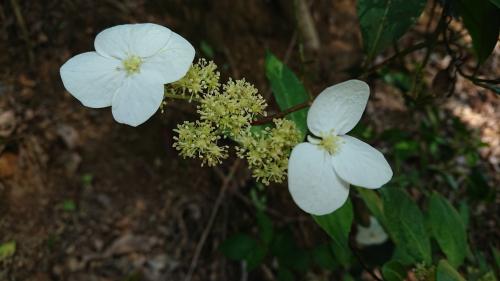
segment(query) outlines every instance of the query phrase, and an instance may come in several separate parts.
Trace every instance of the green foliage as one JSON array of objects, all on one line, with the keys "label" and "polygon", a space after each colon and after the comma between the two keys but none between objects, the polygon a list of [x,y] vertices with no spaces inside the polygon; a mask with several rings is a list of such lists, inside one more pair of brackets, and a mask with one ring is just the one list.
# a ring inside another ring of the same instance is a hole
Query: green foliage
[{"label": "green foliage", "polygon": [[[465,26],[472,38],[474,50],[480,63],[487,59],[493,50],[497,42],[499,33],[500,23],[500,10],[491,2],[487,0],[455,0],[455,3],[462,18]],[[498,0],[494,0],[495,4],[498,6]]]},{"label": "green foliage", "polygon": [[261,210],[258,210],[256,216],[259,229],[259,231],[260,239],[265,243],[263,244],[269,245],[271,242],[274,235],[274,230],[271,219]]},{"label": "green foliage", "polygon": [[459,214],[453,206],[443,197],[437,193],[433,193],[430,199],[429,208],[429,217],[433,236],[437,241],[441,249],[446,255],[451,265],[457,267],[461,265],[465,259],[467,248],[467,243],[466,230],[463,222]]},{"label": "green foliage", "polygon": [[14,241],[10,241],[2,244],[0,244],[0,261],[1,261],[14,255],[16,251],[16,242]]},{"label": "green foliage", "polygon": [[243,260],[249,256],[253,249],[257,247],[258,243],[257,241],[248,235],[244,234],[235,234],[227,239],[221,244],[220,249],[226,257],[235,260]]},{"label": "green foliage", "polygon": [[332,246],[334,254],[338,261],[343,265],[347,267],[349,265],[351,254],[348,239],[353,219],[353,209],[351,201],[347,200],[341,208],[330,214],[319,216],[312,216],[318,225],[329,235],[333,242]]},{"label": "green foliage", "polygon": [[204,40],[203,39],[200,43],[200,49],[207,58],[212,59],[215,57],[215,52],[213,48],[209,43]]},{"label": "green foliage", "polygon": [[62,211],[63,210],[67,212],[72,212],[76,211],[76,204],[73,200],[67,199],[69,200],[64,200],[61,204]]},{"label": "green foliage", "polygon": [[405,279],[407,275],[407,271],[403,264],[396,260],[392,260],[388,262],[382,267],[382,274],[384,278],[385,281],[396,281],[405,280]]},{"label": "green foliage", "polygon": [[500,0],[490,0],[490,2],[497,6],[499,9],[500,7]]},{"label": "green foliage", "polygon": [[384,212],[389,233],[400,250],[403,254],[409,256],[415,262],[420,262],[431,263],[431,250],[429,238],[424,225],[424,221],[422,213],[414,201],[403,191],[397,188],[390,188],[388,187],[381,190],[384,207]]},{"label": "green foliage", "polygon": [[310,258],[307,252],[297,246],[289,229],[284,229],[277,233],[273,242],[270,249],[272,254],[276,257],[280,266],[297,271],[302,273],[306,272],[310,264]]},{"label": "green foliage", "polygon": [[333,269],[335,265],[335,261],[333,256],[331,247],[327,244],[322,244],[313,249],[312,254],[313,261],[319,266],[322,268],[327,269]]},{"label": "green foliage", "polygon": [[436,271],[436,281],[465,281],[465,279],[445,260],[440,260]]},{"label": "green foliage", "polygon": [[358,189],[358,192],[364,202],[370,211],[373,216],[380,222],[382,226],[386,226],[386,220],[384,215],[383,204],[381,199],[377,193],[373,190],[367,189]]},{"label": "green foliage", "polygon": [[[265,62],[265,69],[266,75],[270,83],[276,102],[281,110],[285,110],[297,105],[308,101],[309,99],[306,89],[302,83],[292,71],[275,56],[271,52],[267,52]],[[302,133],[302,137],[304,138],[307,132],[307,126],[306,121],[307,113],[307,109],[303,109],[292,113],[286,117],[295,122],[297,127]]]},{"label": "green foliage", "polygon": [[360,23],[365,50],[368,56],[368,60],[374,59],[375,55],[396,41],[417,21],[425,6],[427,0],[358,0],[357,5],[358,16]]}]

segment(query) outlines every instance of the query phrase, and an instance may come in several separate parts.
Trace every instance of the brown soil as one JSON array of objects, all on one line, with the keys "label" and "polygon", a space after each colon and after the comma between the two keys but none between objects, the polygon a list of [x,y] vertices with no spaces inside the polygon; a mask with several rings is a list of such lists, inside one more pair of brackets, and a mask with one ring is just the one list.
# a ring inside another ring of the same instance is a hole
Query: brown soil
[{"label": "brown soil", "polygon": [[[323,49],[312,62],[302,64],[290,19],[278,1],[186,1],[114,1],[12,1],[0,6],[0,66],[0,162],[0,242],[17,241],[17,249],[14,257],[0,263],[0,280],[73,280],[77,281],[138,280],[182,280],[186,275],[196,246],[205,227],[227,169],[200,168],[198,161],[182,160],[172,147],[172,130],[179,121],[192,118],[183,105],[174,104],[137,129],[115,123],[109,109],[96,110],[85,108],[63,89],[58,70],[61,64],[73,55],[93,49],[93,39],[97,33],[108,26],[131,22],[156,22],[167,26],[189,39],[198,48],[204,40],[216,51],[214,60],[220,66],[225,77],[246,78],[267,94],[269,90],[263,70],[263,60],[266,48],[283,58],[291,46],[293,52],[288,62],[301,76],[310,90],[314,93],[348,76],[341,71],[361,60],[361,44],[352,1],[314,1],[313,18],[317,23]],[[253,229],[252,207],[241,198],[253,185],[242,175],[231,185],[193,275],[193,280],[234,280],[240,276],[240,266],[223,258],[216,248],[225,237],[239,229]],[[313,243],[303,229],[312,228],[312,222],[294,207],[284,186],[272,186],[269,195],[270,205],[278,209],[281,215],[295,218],[303,244]],[[266,273],[258,271],[250,275],[250,280],[265,280]],[[13,3],[18,3],[21,19],[15,15]],[[23,33],[21,20],[25,22],[27,37]],[[397,100],[395,108],[388,111],[399,112]]]}]

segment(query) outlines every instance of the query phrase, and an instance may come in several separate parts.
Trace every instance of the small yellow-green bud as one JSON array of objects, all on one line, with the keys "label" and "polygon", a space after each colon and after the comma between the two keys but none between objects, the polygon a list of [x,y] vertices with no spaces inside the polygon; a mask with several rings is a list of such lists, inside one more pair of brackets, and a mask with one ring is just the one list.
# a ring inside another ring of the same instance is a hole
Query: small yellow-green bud
[{"label": "small yellow-green bud", "polygon": [[180,155],[184,157],[194,158],[198,158],[202,160],[202,167],[205,163],[209,166],[214,166],[221,163],[222,159],[228,158],[227,150],[228,146],[218,146],[217,142],[221,137],[215,133],[215,129],[210,123],[197,121],[195,122],[190,122],[186,121],[178,126],[174,131],[179,135],[174,137],[175,142],[173,147],[178,150]]},{"label": "small yellow-green bud", "polygon": [[272,182],[281,183],[285,179],[288,162],[288,157],[293,147],[301,141],[301,135],[296,127],[294,122],[284,119],[274,119],[275,128],[267,128],[256,135],[249,131],[239,136],[237,140],[240,144],[240,147],[237,147],[237,155],[241,158],[247,159],[250,168],[253,176],[259,181],[266,185]]}]

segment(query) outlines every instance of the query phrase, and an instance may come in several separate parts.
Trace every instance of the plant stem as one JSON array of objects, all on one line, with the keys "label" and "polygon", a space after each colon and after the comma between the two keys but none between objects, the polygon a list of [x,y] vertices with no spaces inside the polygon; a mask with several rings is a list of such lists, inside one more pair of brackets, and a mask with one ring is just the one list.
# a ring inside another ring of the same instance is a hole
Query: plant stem
[{"label": "plant stem", "polygon": [[167,98],[169,98],[181,100],[186,100],[190,102],[192,101],[199,102],[200,102],[200,99],[196,97],[192,96],[187,96],[174,94],[164,93],[164,97]]},{"label": "plant stem", "polygon": [[275,119],[284,117],[289,114],[305,108],[310,106],[312,104],[312,100],[309,100],[305,102],[294,106],[283,111],[268,116],[258,120],[253,121],[251,124],[254,125],[259,125],[266,124],[271,122]]}]

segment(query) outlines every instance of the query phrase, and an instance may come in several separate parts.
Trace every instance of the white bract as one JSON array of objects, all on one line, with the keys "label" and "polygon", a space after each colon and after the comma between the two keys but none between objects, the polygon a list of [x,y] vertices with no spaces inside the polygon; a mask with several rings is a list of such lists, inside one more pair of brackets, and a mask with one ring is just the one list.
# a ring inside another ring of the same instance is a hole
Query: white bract
[{"label": "white bract", "polygon": [[370,219],[370,226],[366,227],[359,225],[357,227],[357,233],[355,237],[356,242],[361,245],[364,246],[378,245],[383,243],[388,240],[388,235],[375,217],[371,216]]},{"label": "white bract", "polygon": [[366,106],[369,95],[369,87],[365,82],[357,80],[351,80],[326,88],[315,100],[308,111],[307,120],[307,125],[314,137],[308,136],[308,142],[297,145],[293,150],[290,157],[288,167],[288,187],[293,199],[300,208],[306,212],[316,215],[323,215],[328,214],[341,207],[348,198],[350,184],[371,189],[379,188],[392,178],[393,173],[387,161],[379,151],[356,138],[346,135],[359,121]]},{"label": "white bract", "polygon": [[112,113],[116,121],[133,126],[137,126],[151,117],[158,109],[162,102],[164,94],[164,85],[178,80],[184,76],[190,67],[195,55],[195,51],[192,45],[179,35],[167,28],[156,24],[145,23],[143,24],[128,24],[115,26],[104,30],[97,35],[94,42],[95,52],[88,52],[77,55],[68,60],[60,69],[60,74],[65,88],[85,106],[93,108],[99,108],[112,106]]}]

